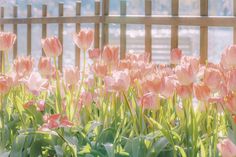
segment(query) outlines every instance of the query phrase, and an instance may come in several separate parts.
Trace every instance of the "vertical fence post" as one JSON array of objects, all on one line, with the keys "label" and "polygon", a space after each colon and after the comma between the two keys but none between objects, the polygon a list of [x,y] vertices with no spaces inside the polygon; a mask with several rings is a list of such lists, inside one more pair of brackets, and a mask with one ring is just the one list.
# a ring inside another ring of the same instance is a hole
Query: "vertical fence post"
[{"label": "vertical fence post", "polygon": [[104,18],[105,20],[105,17],[109,15],[109,0],[102,0],[102,16],[103,20],[102,25],[102,38],[101,45],[101,49],[103,49],[103,48],[107,43],[108,45],[109,37],[108,39],[109,35],[109,24],[105,23]]},{"label": "vertical fence post", "polygon": [[[95,48],[99,48],[100,38],[100,23],[95,23],[95,27],[94,38],[94,46]],[[95,1],[95,15],[98,16],[100,15],[100,1]]]},{"label": "vertical fence post", "polygon": [[[2,61],[5,66],[4,53],[2,50],[0,53],[0,62],[1,60],[0,66],[0,70],[2,73]],[[1,18],[4,18],[4,7],[1,7]],[[0,30],[3,31],[4,31],[4,26],[2,23],[0,26]]]},{"label": "vertical fence post", "polygon": [[[208,27],[206,26],[200,26],[200,62],[201,64],[205,64],[206,61],[208,57]],[[200,3],[200,12],[201,16],[208,16],[208,0],[201,0]]]},{"label": "vertical fence post", "polygon": [[[42,37],[43,39],[46,38],[47,34],[47,25],[46,24],[42,24]],[[42,17],[45,18],[47,17],[47,6],[48,5],[44,4],[42,6]],[[45,56],[45,54],[42,48],[42,56]]]},{"label": "vertical fence post", "polygon": [[[151,33],[152,29],[152,25],[150,24],[145,24],[145,52],[150,54],[150,57],[149,59],[151,62],[152,58],[152,37]],[[145,16],[151,16],[152,14],[152,0],[145,0]]]},{"label": "vertical fence post", "polygon": [[[233,0],[233,16],[235,16],[236,18],[236,0]],[[234,26],[234,32],[233,39],[233,43],[236,44],[236,26]]]},{"label": "vertical fence post", "polygon": [[[31,24],[27,24],[27,56],[31,55]],[[32,6],[33,5],[29,4],[27,6],[27,18],[31,18],[32,14]]]},{"label": "vertical fence post", "polygon": [[[75,65],[79,67],[80,69],[80,50],[75,44]],[[81,14],[81,1],[77,1],[76,4],[76,16],[80,16]],[[81,28],[80,23],[76,23],[76,27],[75,30],[76,28],[76,33],[78,33],[79,32]]]},{"label": "vertical fence post", "polygon": [[[17,56],[17,47],[18,41],[16,37],[15,43],[13,47],[13,58],[15,59]],[[13,9],[13,17],[16,18],[17,18],[17,6],[14,6]],[[13,31],[17,36],[17,24],[14,24],[13,27]]]},{"label": "vertical fence post", "polygon": [[[120,27],[120,58],[123,59],[125,58],[126,52],[126,24],[121,24]],[[126,12],[127,2],[126,0],[120,0],[120,12],[121,16],[126,16]]]},{"label": "vertical fence post", "polygon": [[[172,25],[171,28],[171,49],[179,47],[178,46],[178,25]],[[172,0],[172,16],[178,16],[179,14],[179,0]]]},{"label": "vertical fence post", "polygon": [[[58,36],[60,41],[62,45],[62,49],[63,47],[63,23],[59,23],[58,28]],[[58,67],[61,72],[62,72],[63,58],[63,48],[62,50],[62,54],[59,56],[58,61]],[[64,5],[63,3],[59,3],[59,17],[62,17],[64,13]]]}]

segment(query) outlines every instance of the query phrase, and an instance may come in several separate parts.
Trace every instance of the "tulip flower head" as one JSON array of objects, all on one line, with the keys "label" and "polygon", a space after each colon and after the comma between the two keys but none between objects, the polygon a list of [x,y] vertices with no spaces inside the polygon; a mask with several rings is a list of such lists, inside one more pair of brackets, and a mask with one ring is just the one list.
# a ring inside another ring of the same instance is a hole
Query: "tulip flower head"
[{"label": "tulip flower head", "polygon": [[12,48],[14,44],[16,39],[16,35],[14,33],[8,32],[0,32],[0,51],[7,51],[11,48]]},{"label": "tulip flower head", "polygon": [[62,46],[58,38],[56,37],[47,37],[49,38],[41,39],[41,43],[44,51],[46,55],[46,56],[51,57],[59,57],[57,56],[61,55],[62,51]]},{"label": "tulip flower head", "polygon": [[94,39],[94,32],[91,30],[82,30],[78,33],[74,33],[73,36],[73,40],[76,45],[85,52],[91,47]]}]

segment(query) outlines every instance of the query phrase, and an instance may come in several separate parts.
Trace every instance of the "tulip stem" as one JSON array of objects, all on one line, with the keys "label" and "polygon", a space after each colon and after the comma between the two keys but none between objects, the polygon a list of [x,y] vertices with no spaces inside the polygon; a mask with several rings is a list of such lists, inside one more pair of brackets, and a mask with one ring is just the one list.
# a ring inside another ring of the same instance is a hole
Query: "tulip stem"
[{"label": "tulip stem", "polygon": [[59,80],[58,67],[57,69],[56,57],[54,57],[54,61],[56,72],[56,109],[57,113],[61,113],[61,105],[60,107],[61,104],[61,100],[60,91],[59,87],[60,88]]},{"label": "tulip stem", "polygon": [[5,74],[5,56],[3,51],[1,52],[2,58],[1,62],[2,64],[2,74]]},{"label": "tulip stem", "polygon": [[80,83],[79,90],[76,96],[77,102],[76,100],[75,108],[73,116],[74,119],[75,117],[75,116],[78,110],[77,101],[78,103],[81,92],[84,80],[85,74],[86,60],[86,50],[84,50],[83,56],[84,54],[83,61],[84,59],[83,64],[82,78]]}]

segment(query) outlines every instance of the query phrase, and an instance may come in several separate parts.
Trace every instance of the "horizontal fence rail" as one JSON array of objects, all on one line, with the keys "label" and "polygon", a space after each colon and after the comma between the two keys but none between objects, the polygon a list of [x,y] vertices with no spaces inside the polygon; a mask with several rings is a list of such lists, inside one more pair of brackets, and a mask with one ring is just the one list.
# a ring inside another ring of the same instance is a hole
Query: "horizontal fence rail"
[{"label": "horizontal fence rail", "polygon": [[[42,38],[47,37],[47,24],[58,24],[58,39],[63,43],[63,32],[64,28],[63,24],[70,23],[75,23],[75,32],[79,32],[81,28],[81,23],[90,23],[94,24],[94,39],[95,37],[94,47],[102,49],[105,45],[109,43],[109,24],[120,24],[120,57],[124,59],[127,49],[127,24],[140,24],[145,26],[144,50],[152,57],[153,53],[152,40],[152,25],[167,25],[171,26],[171,34],[170,49],[175,48],[179,46],[178,36],[179,32],[179,26],[200,26],[200,57],[201,63],[206,63],[208,52],[208,26],[232,27],[234,31],[233,39],[236,44],[236,0],[234,0],[234,9],[233,16],[222,17],[208,16],[208,0],[200,0],[200,16],[179,16],[179,0],[172,0],[171,9],[172,12],[170,16],[160,16],[152,15],[152,0],[145,0],[145,4],[144,9],[145,15],[141,16],[142,15],[135,16],[127,15],[127,0],[120,0],[120,15],[109,15],[109,0],[100,0],[102,1],[95,0],[94,15],[86,16],[81,16],[81,1],[76,2],[75,16],[64,16],[64,6],[62,2],[58,4],[58,17],[48,17],[47,14],[48,6],[44,4],[42,7],[42,17],[32,17],[33,6],[30,4],[27,5],[27,17],[22,18],[18,17],[18,12],[19,10],[17,6],[13,6],[12,13],[13,17],[9,18],[4,17],[4,7],[1,7],[0,26],[1,31],[4,31],[4,25],[9,24],[13,24],[13,33],[18,34],[17,25],[22,24],[27,24],[27,33],[26,38],[27,42],[27,55],[31,55],[32,47],[31,43],[32,29],[32,24],[42,24]],[[80,50],[75,46],[75,65],[80,65]],[[19,41],[17,41],[13,48],[13,57],[17,58],[17,46]],[[62,70],[63,60],[62,55],[58,59],[59,68]],[[3,62],[2,58],[3,52],[1,53],[0,60]],[[45,55],[43,51],[42,49],[42,55]]]}]

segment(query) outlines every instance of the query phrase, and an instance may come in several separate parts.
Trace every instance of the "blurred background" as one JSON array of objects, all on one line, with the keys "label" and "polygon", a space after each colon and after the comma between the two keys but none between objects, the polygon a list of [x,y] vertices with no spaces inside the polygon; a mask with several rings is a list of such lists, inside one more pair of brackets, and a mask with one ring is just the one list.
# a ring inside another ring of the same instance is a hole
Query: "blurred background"
[{"label": "blurred background", "polygon": [[[64,2],[64,16],[75,16],[75,8],[76,0],[0,0],[0,4],[5,7],[5,17],[12,17],[13,5],[18,5],[18,17],[26,17],[27,4],[32,4],[32,17],[41,17],[42,13],[42,4],[48,4],[48,16],[58,16],[58,2]],[[208,60],[214,62],[219,62],[221,52],[223,51],[225,47],[233,43],[233,28],[228,27],[209,27],[208,36]],[[152,30],[153,41],[152,45],[153,51],[153,61],[159,63],[169,63],[170,41],[171,28],[168,24],[167,26],[153,25]],[[187,55],[199,56],[199,41],[200,35],[198,26],[179,26],[179,47],[183,49],[183,52]],[[144,52],[144,41],[145,29],[144,25],[127,25],[127,51],[133,50],[135,52],[139,53]],[[64,24],[64,64],[66,66],[74,64],[74,45],[72,41],[72,33],[75,32],[75,24]],[[209,0],[209,16],[232,16],[233,11],[232,0]],[[199,10],[200,0],[179,0],[179,14],[182,16],[199,16],[200,12]],[[38,60],[41,54],[41,45],[40,41],[41,37],[41,24],[32,24],[32,55]],[[171,15],[171,0],[152,0],[152,15]],[[144,15],[144,0],[127,0],[127,15]],[[18,41],[22,44],[18,44],[19,55],[26,55],[26,25],[23,24],[18,26]],[[112,44],[119,45],[120,24],[109,24],[109,42]],[[82,0],[82,15],[94,15],[94,0]],[[110,15],[120,15],[120,0],[110,0]],[[47,24],[48,32],[48,36],[58,35],[57,24]],[[82,28],[93,28],[95,24],[82,24]],[[5,25],[5,31],[12,31],[12,25]],[[163,55],[154,55],[160,53]]]}]

